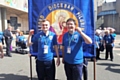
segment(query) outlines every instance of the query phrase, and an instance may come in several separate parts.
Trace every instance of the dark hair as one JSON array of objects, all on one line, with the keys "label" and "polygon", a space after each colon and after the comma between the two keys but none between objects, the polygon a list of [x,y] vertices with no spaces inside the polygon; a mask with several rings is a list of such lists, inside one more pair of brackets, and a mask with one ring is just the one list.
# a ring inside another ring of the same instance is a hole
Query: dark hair
[{"label": "dark hair", "polygon": [[66,22],[66,23],[70,21],[73,21],[76,26],[76,22],[73,18],[69,18]]},{"label": "dark hair", "polygon": [[43,22],[48,21],[48,22],[50,21],[46,19],[42,19],[41,22]]}]

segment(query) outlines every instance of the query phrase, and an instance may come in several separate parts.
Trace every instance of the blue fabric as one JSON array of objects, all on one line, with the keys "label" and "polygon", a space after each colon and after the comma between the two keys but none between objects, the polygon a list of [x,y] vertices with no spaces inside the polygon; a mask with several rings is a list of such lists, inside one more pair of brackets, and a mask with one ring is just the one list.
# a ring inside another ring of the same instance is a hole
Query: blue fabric
[{"label": "blue fabric", "polygon": [[[101,36],[95,35],[95,42],[96,42],[98,43],[99,46],[100,44],[101,38],[99,37]],[[96,44],[96,43],[95,44],[95,48],[98,48]]]},{"label": "blue fabric", "polygon": [[[57,45],[57,38],[55,34],[56,33],[51,32],[50,31],[48,36],[47,36],[43,33],[45,32],[40,32],[38,33],[34,36],[32,40],[33,44],[36,43],[38,43],[38,47],[35,47],[39,49],[38,50],[37,59],[41,61],[49,61],[53,59],[53,55],[55,52],[53,48],[54,45]],[[44,45],[46,45],[48,46],[48,52],[46,55],[44,52]],[[45,41],[47,41],[47,44],[46,43]]]},{"label": "blue fabric", "polygon": [[[35,32],[33,33],[37,34],[39,32],[38,28],[38,24],[39,18],[47,18],[48,15],[57,10],[65,10],[67,12],[71,13],[72,15],[69,15],[68,18],[73,18],[73,15],[74,15],[77,21],[79,27],[80,27],[84,28],[84,32],[89,36],[90,36],[93,42],[92,45],[83,44],[84,46],[83,48],[86,53],[87,53],[89,54],[84,57],[93,57],[95,56],[94,49],[94,0],[28,0],[28,9],[29,13],[28,11],[29,17],[29,29],[34,29]],[[30,48],[33,50],[29,50],[33,52],[29,52],[33,55],[35,55],[37,52],[36,48],[33,46],[37,46],[37,44],[35,44]],[[51,23],[55,17],[54,13],[52,16],[52,18],[50,18]],[[82,21],[83,19],[84,23],[82,25]],[[56,4],[57,4],[57,6],[53,5]],[[60,54],[61,57],[61,52]],[[93,56],[88,56],[91,55]],[[62,51],[58,51],[60,52]]]},{"label": "blue fabric", "polygon": [[2,42],[3,34],[3,32],[0,32],[0,42]]},{"label": "blue fabric", "polygon": [[115,33],[114,33],[111,34],[115,39],[116,35]]},{"label": "blue fabric", "polygon": [[[83,47],[81,46],[83,46],[82,42],[84,41],[80,34],[78,32],[74,32],[74,34],[72,35],[67,32],[63,37],[63,44],[62,44],[64,47],[64,58],[65,62],[69,63],[70,64],[79,64],[83,62]],[[71,49],[71,53],[67,53],[67,47],[69,46],[70,46],[70,47]],[[70,44],[70,45],[69,44],[70,37],[71,39],[73,36],[73,39]]]},{"label": "blue fabric", "polygon": [[3,35],[3,32],[0,32],[0,35]]},{"label": "blue fabric", "polygon": [[102,16],[109,15],[113,15],[117,14],[117,11],[115,10],[105,10],[107,11],[103,11],[97,14],[99,15],[96,16]]},{"label": "blue fabric", "polygon": [[25,37],[23,36],[18,36],[18,38],[19,42],[24,41],[25,41]]},{"label": "blue fabric", "polygon": [[106,44],[110,44],[113,43],[114,39],[115,38],[111,35],[105,35],[103,39],[105,40]]}]

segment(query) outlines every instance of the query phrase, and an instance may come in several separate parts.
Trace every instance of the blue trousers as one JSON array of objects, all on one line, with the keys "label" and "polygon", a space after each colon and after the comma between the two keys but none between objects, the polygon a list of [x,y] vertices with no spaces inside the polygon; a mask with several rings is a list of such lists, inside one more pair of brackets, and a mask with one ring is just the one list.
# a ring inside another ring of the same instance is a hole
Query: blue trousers
[{"label": "blue trousers", "polygon": [[38,79],[39,80],[55,80],[55,63],[54,59],[50,61],[42,61],[36,60],[36,68]]},{"label": "blue trousers", "polygon": [[64,66],[66,75],[67,76],[67,80],[82,80],[82,75],[83,63],[79,64],[69,64],[65,62]]}]

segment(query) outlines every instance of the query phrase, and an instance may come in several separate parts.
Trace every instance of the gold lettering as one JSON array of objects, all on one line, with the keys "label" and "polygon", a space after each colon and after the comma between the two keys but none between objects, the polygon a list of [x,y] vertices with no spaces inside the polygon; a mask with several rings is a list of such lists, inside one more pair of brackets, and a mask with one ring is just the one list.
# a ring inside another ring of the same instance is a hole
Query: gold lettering
[{"label": "gold lettering", "polygon": [[61,7],[60,6],[59,2],[58,4],[57,2],[57,8]]},{"label": "gold lettering", "polygon": [[85,25],[84,21],[82,24],[81,22],[81,26],[84,26]]},{"label": "gold lettering", "polygon": [[[73,11],[75,7],[70,5],[71,4],[63,3],[55,3],[52,5],[48,6],[48,8],[51,12],[53,9],[62,8],[66,9],[66,8],[70,10],[71,11]],[[81,13],[79,12],[75,15],[81,15]]]},{"label": "gold lettering", "polygon": [[75,8],[72,6],[71,9],[71,11]]},{"label": "gold lettering", "polygon": [[69,4],[67,8],[70,9],[70,5]]},{"label": "gold lettering", "polygon": [[56,4],[52,5],[55,7],[53,8],[56,8]]},{"label": "gold lettering", "polygon": [[82,14],[79,12],[76,14],[79,19],[83,18],[82,17]]},{"label": "gold lettering", "polygon": [[79,12],[75,15],[80,15],[80,12]]},{"label": "gold lettering", "polygon": [[84,20],[82,19],[79,21],[82,23],[84,23]]},{"label": "gold lettering", "polygon": [[60,3],[60,8],[64,7],[63,6],[63,3]]},{"label": "gold lettering", "polygon": [[49,5],[48,8],[51,12],[52,8],[51,5],[50,7]]},{"label": "gold lettering", "polygon": [[64,4],[64,8],[67,8],[67,4]]}]

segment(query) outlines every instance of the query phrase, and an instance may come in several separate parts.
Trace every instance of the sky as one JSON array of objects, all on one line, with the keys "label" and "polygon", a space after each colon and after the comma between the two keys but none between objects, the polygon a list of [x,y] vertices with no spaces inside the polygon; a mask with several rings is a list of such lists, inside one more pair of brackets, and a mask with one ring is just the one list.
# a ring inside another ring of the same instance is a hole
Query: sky
[{"label": "sky", "polygon": [[115,0],[106,0],[106,2],[113,2],[117,0]]}]

